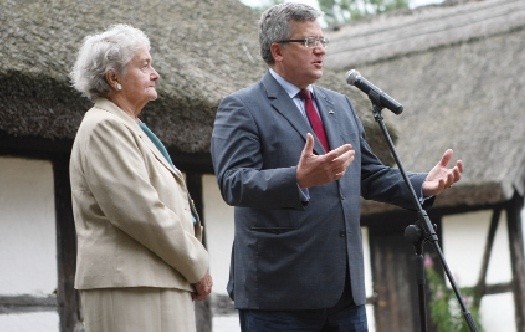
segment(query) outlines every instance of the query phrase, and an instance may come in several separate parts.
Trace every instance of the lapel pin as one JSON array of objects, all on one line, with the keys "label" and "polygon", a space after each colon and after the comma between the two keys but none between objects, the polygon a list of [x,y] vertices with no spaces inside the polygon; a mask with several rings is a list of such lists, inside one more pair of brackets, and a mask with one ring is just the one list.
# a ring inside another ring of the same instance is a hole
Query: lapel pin
[{"label": "lapel pin", "polygon": [[335,113],[331,108],[329,111],[329,114],[335,114]]}]

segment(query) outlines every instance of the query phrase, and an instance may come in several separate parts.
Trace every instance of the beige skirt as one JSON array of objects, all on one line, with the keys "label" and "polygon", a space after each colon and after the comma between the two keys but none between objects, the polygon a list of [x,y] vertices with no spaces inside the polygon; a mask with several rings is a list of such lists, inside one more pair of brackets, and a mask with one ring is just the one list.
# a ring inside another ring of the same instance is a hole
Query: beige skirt
[{"label": "beige skirt", "polygon": [[195,308],[189,292],[176,289],[154,288],[116,288],[80,290],[81,303],[85,332],[92,332],[150,332],[187,332],[196,331]]}]

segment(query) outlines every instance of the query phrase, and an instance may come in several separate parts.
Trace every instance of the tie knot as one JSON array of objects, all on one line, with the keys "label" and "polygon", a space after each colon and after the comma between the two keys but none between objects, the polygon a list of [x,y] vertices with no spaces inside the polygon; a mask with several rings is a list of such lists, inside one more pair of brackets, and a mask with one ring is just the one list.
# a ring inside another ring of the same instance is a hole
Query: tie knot
[{"label": "tie knot", "polygon": [[309,90],[307,89],[301,89],[298,94],[300,97],[301,98],[305,100],[310,100],[311,98],[311,94]]}]

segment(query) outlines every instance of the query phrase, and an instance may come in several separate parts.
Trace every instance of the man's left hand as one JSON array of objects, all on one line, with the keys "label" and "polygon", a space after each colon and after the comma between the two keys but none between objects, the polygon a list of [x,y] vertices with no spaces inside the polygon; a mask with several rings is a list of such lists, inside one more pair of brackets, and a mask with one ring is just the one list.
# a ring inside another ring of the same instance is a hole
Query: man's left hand
[{"label": "man's left hand", "polygon": [[463,170],[462,160],[457,160],[456,164],[453,168],[449,169],[446,167],[452,158],[453,153],[453,149],[446,150],[441,159],[432,169],[428,174],[423,184],[422,188],[424,196],[428,197],[437,195],[446,189],[450,188],[454,184],[460,180]]}]

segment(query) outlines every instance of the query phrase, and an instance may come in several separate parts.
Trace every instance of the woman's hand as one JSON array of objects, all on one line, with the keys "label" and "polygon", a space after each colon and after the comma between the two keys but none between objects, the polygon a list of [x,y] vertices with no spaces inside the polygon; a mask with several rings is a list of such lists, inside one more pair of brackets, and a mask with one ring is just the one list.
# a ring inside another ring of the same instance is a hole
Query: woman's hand
[{"label": "woman's hand", "polygon": [[194,289],[194,290],[191,295],[192,295],[192,300],[197,301],[201,301],[206,299],[211,292],[212,290],[213,283],[212,278],[209,274],[208,271],[203,278],[199,281],[196,283],[192,285]]}]

